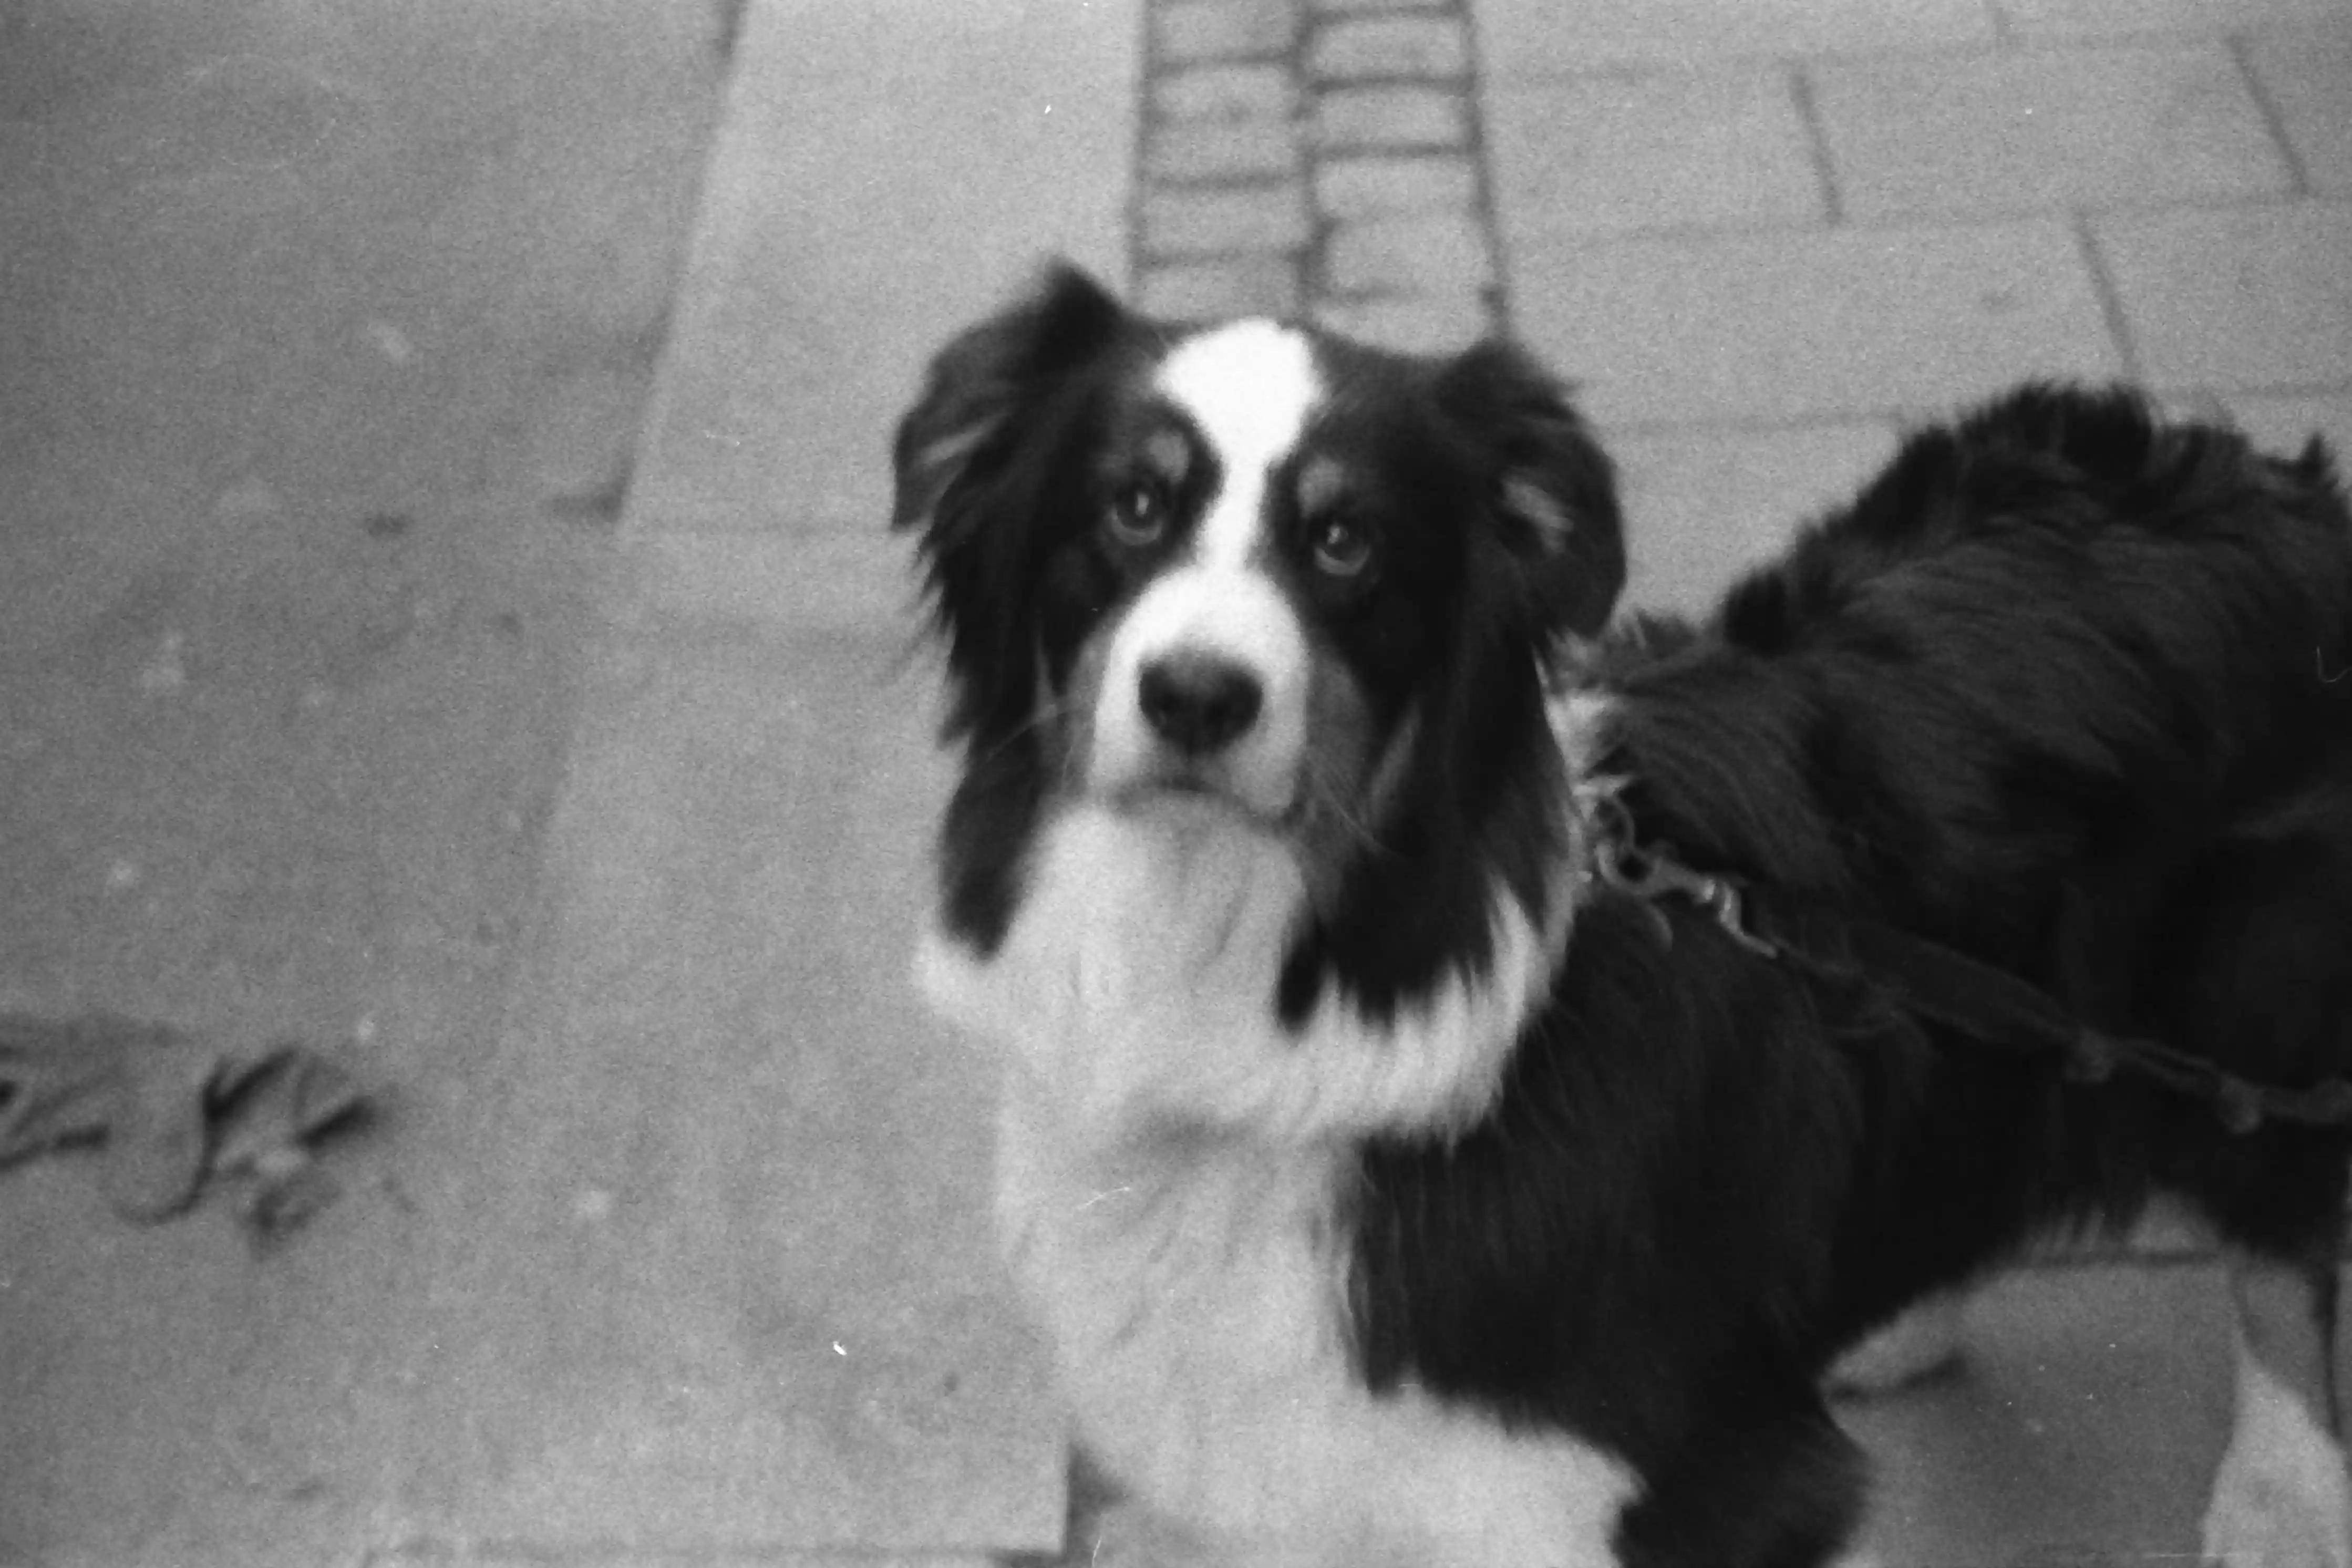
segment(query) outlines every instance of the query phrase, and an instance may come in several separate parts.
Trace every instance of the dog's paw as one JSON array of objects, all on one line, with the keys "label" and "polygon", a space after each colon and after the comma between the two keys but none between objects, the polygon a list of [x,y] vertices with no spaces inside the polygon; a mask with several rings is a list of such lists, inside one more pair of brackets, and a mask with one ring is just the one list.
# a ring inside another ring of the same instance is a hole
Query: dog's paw
[{"label": "dog's paw", "polygon": [[2267,1432],[2242,1425],[2223,1459],[2203,1523],[2201,1559],[2211,1568],[2352,1568],[2352,1481],[2347,1479],[2342,1450],[2307,1420],[2300,1432]]},{"label": "dog's paw", "polygon": [[1925,1380],[1954,1365],[1964,1352],[1964,1297],[1957,1293],[1928,1298],[1853,1347],[1832,1365],[1826,1380],[1829,1392],[1838,1396],[1861,1397],[1886,1394]]}]

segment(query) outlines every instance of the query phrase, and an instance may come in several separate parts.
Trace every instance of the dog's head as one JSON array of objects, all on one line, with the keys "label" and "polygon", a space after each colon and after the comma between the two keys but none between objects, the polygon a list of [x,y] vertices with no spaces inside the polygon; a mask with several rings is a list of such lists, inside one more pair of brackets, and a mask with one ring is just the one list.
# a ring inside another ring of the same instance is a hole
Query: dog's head
[{"label": "dog's head", "polygon": [[1032,296],[949,344],[898,435],[896,526],[917,533],[953,684],[949,731],[967,743],[967,774],[950,817],[948,924],[985,950],[1003,931],[1021,841],[1055,796],[1085,796],[1125,809],[1225,810],[1297,843],[1321,887],[1336,888],[1352,862],[1400,854],[1408,817],[1461,814],[1484,769],[1514,765],[1498,727],[1537,721],[1537,665],[1552,643],[1598,629],[1622,584],[1622,546],[1611,469],[1556,383],[1516,349],[1492,342],[1442,360],[1384,353],[1314,330],[1261,321],[1177,332],[1136,316],[1083,275],[1057,268]]}]

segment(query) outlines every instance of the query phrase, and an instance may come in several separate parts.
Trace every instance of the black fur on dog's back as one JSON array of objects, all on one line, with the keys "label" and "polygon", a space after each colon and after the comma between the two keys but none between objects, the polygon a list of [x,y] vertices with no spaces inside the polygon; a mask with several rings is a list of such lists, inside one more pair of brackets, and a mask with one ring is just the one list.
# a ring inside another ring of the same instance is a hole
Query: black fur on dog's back
[{"label": "black fur on dog's back", "polygon": [[[2352,525],[2324,447],[2271,458],[2223,428],[2165,423],[2131,395],[2034,387],[1908,440],[1884,476],[1734,591],[1705,626],[1636,622],[1598,652],[1583,680],[1610,708],[1601,773],[1622,776],[1639,834],[1696,864],[1895,923],[2041,984],[2094,1025],[2157,1038],[2283,1084],[2352,1071]],[[1366,1151],[1358,1184],[1353,1312],[1364,1374],[1586,1433],[1625,1455],[1648,1483],[1621,1542],[1633,1564],[1811,1563],[1848,1530],[1856,1506],[1858,1463],[1814,1391],[1829,1357],[1911,1299],[1965,1279],[2040,1229],[2129,1216],[2158,1190],[2182,1195],[2239,1247],[2293,1259],[2331,1242],[2345,1194],[2345,1135],[2278,1127],[2233,1137],[2208,1107],[2137,1084],[2073,1085],[2050,1063],[1898,1028],[1738,947],[1702,913],[1674,908],[1670,946],[1643,910],[1603,891],[1581,910],[1549,1013],[1526,1035],[1495,1117],[1458,1142],[1386,1142]]]},{"label": "black fur on dog's back", "polygon": [[[2115,822],[2113,809],[2176,811],[2184,828],[2221,820],[2342,742],[2352,689],[2330,682],[2352,637],[2352,536],[2324,447],[2290,462],[2262,457],[2225,428],[2161,424],[2132,395],[2032,388],[1950,427],[1919,433],[1853,505],[1805,532],[1781,562],[1734,588],[1689,664],[1650,658],[1625,671],[1626,734],[1658,811],[1707,826],[1710,847],[1759,877],[1880,904],[1880,912],[1956,939],[1995,943],[2035,934],[1945,929],[1961,911],[2002,909],[2017,859],[2074,861],[2084,854],[2179,849],[2166,823]],[[1682,802],[1668,797],[1684,780],[1701,789],[1708,756],[1775,770]],[[1778,798],[1795,810],[1764,832],[1739,833],[1743,818]],[[1714,700],[1723,684],[1745,682],[1751,700]]]}]

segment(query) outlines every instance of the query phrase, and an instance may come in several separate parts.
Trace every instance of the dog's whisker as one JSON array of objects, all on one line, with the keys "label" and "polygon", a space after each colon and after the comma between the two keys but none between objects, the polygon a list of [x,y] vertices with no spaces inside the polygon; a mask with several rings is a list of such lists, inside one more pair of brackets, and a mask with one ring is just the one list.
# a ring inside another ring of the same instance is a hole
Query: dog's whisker
[{"label": "dog's whisker", "polygon": [[1390,858],[1395,853],[1374,828],[1353,812],[1340,792],[1319,775],[1309,774],[1310,808],[1338,824],[1342,830],[1343,843],[1349,848],[1371,858]]},{"label": "dog's whisker", "polygon": [[971,766],[980,767],[992,763],[1017,746],[1041,732],[1045,732],[1067,718],[1070,709],[1066,700],[1056,699],[1042,703],[1021,722],[1010,728],[995,738],[995,743],[976,754],[971,761]]}]

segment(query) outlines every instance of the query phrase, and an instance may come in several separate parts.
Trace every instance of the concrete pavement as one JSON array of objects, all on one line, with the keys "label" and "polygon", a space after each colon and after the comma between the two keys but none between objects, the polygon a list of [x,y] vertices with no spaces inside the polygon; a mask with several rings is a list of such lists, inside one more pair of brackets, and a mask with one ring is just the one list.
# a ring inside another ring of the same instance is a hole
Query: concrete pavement
[{"label": "concrete pavement", "polygon": [[[987,1084],[912,1008],[902,978],[939,773],[900,558],[880,547],[882,436],[929,348],[998,296],[1046,244],[1118,268],[1131,10],[917,6],[637,7],[580,0],[496,18],[464,6],[44,4],[0,18],[0,689],[8,696],[0,986],[13,1007],[147,1013],[236,1041],[299,1034],[360,1074],[380,1114],[331,1153],[339,1198],[288,1243],[251,1247],[221,1194],[172,1225],[131,1231],[104,1209],[89,1162],[63,1156],[0,1181],[0,1562],[76,1565],[695,1560],[1052,1546],[1062,1524],[1061,1436],[1021,1331],[1001,1306],[983,1215]],[[1027,184],[1050,167],[1066,222]]]},{"label": "concrete pavement", "polygon": [[1925,0],[1896,5],[1822,0],[1510,0],[1368,5],[1341,0],[1158,0],[1152,13],[1142,151],[1139,280],[1143,300],[1184,315],[1289,304],[1405,345],[1444,344],[1501,319],[1571,378],[1629,469],[1637,601],[1696,606],[1804,511],[1841,494],[1885,455],[1895,426],[2028,374],[2128,375],[2183,401],[2222,404],[2261,436],[2285,442],[2316,428],[2352,438],[2352,308],[2342,258],[2352,253],[2352,8],[2335,0]]},{"label": "concrete pavement", "polygon": [[149,1015],[242,1047],[290,1036],[331,1055],[369,1086],[379,1117],[330,1157],[340,1196],[281,1247],[250,1247],[224,1193],[172,1224],[134,1229],[106,1210],[88,1161],[66,1156],[0,1173],[0,1563],[115,1565],[348,1563],[418,1536],[416,1478],[446,1444],[413,1394],[483,1320],[446,1292],[436,1257],[468,1231],[466,1196],[507,1145],[453,1136],[493,1061],[580,691],[583,658],[607,613],[614,528],[723,78],[709,12],[573,0],[494,14],[468,5],[131,4],[31,0],[0,13],[0,994],[16,1009]]},{"label": "concrete pavement", "polygon": [[[398,1112],[348,1159],[345,1199],[290,1251],[258,1264],[215,1214],[126,1234],[67,1160],[0,1178],[0,1561],[48,1564],[957,1558],[1055,1547],[1062,1517],[1058,1425],[985,1256],[985,1072],[910,1010],[899,977],[940,772],[902,552],[883,538],[886,435],[929,350],[1058,249],[1177,316],[1294,309],[1402,345],[1440,346],[1505,323],[1575,379],[1628,473],[1637,602],[1691,605],[1882,458],[1898,422],[2033,372],[2126,373],[2283,441],[2317,426],[2352,442],[2352,0],[747,0],[721,102],[712,15],[573,1],[510,28],[463,8],[40,4],[0,22],[0,673],[12,703],[0,1000],[153,1010],[208,1027],[340,1040]],[[1986,1300],[1969,1374],[1860,1415],[1888,1478],[1874,1542],[1887,1563],[2004,1563],[2183,1552],[2224,1414],[2223,1335],[2210,1271],[2180,1261],[2033,1273]]]}]

